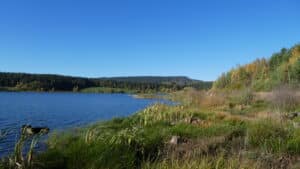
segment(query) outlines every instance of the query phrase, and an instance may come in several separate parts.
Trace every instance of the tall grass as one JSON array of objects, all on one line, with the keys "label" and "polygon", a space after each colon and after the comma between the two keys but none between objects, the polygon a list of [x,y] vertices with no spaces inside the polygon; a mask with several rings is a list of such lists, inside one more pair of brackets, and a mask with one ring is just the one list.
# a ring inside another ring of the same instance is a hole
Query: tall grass
[{"label": "tall grass", "polygon": [[290,136],[290,130],[283,124],[273,119],[267,119],[265,120],[261,120],[253,123],[249,126],[248,131],[247,137],[248,145],[254,147],[258,148],[263,151],[269,153],[273,153],[284,152],[286,147],[287,141]]},{"label": "tall grass", "polygon": [[[34,153],[34,150],[37,143],[42,135],[42,134],[43,133],[32,136],[26,134],[25,129],[23,129],[19,138],[15,145],[14,151],[12,155],[11,155],[6,158],[2,159],[2,161],[0,164],[0,169],[1,167],[4,169],[28,169],[35,168],[33,157]],[[27,152],[26,151],[25,153],[25,148],[28,142],[30,142],[30,145]]]},{"label": "tall grass", "polygon": [[272,105],[273,109],[277,110],[279,112],[283,112],[281,113],[294,111],[300,103],[300,98],[297,94],[297,90],[294,89],[288,86],[281,86],[273,90],[273,94],[271,98],[270,98]]},{"label": "tall grass", "polygon": [[172,95],[172,99],[176,100],[174,101],[179,101],[184,104],[186,105],[195,106],[200,106],[203,108],[205,107],[209,108],[213,108],[224,105],[226,102],[227,93],[225,92],[216,92],[212,91],[210,92],[204,91],[200,91],[190,88],[186,88],[185,90],[173,93]]}]

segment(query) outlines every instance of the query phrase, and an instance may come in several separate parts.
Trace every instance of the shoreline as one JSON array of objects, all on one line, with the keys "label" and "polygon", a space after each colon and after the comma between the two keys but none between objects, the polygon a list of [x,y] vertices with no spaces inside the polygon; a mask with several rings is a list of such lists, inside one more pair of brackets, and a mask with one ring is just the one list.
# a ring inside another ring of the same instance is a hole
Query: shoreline
[{"label": "shoreline", "polygon": [[[284,119],[276,113],[270,113],[270,108],[274,103],[263,100],[256,100],[260,98],[251,97],[254,93],[247,93],[240,91],[234,94],[220,92],[213,95],[208,95],[200,91],[189,90],[170,95],[182,103],[178,105],[157,104],[151,105],[126,117],[121,117],[94,123],[75,129],[51,134],[47,140],[48,149],[39,154],[35,154],[34,162],[54,166],[54,168],[65,168],[69,169],[78,168],[84,169],[97,168],[151,169],[167,169],[196,168],[200,165],[207,169],[220,167],[220,160],[223,168],[245,168],[251,164],[257,164],[263,167],[257,169],[266,168],[271,165],[279,166],[283,163],[277,163],[278,159],[282,157],[290,160],[290,165],[298,163],[292,159],[300,153],[299,142],[299,130],[294,124],[298,122],[300,117],[294,120]],[[272,159],[267,163],[252,158],[246,155],[253,154],[259,159],[264,157],[267,152]],[[246,154],[241,157],[241,153]]]}]

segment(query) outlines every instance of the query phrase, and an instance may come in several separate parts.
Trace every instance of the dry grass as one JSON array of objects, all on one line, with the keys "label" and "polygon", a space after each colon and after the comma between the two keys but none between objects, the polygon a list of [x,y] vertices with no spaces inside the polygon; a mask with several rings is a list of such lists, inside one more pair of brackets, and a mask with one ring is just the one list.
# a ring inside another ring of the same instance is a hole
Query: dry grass
[{"label": "dry grass", "polygon": [[284,113],[284,112],[288,112],[295,111],[295,110],[300,103],[300,98],[296,90],[287,86],[282,86],[278,88],[274,90],[273,89],[272,95],[270,99],[271,102],[273,107],[276,111]]},{"label": "dry grass", "polygon": [[190,105],[197,106],[204,108],[204,107],[209,108],[213,108],[224,105],[226,101],[226,96],[228,95],[224,92],[204,91],[199,91],[191,88],[187,88],[187,89],[172,94],[172,98],[175,100],[177,100],[186,105]]}]

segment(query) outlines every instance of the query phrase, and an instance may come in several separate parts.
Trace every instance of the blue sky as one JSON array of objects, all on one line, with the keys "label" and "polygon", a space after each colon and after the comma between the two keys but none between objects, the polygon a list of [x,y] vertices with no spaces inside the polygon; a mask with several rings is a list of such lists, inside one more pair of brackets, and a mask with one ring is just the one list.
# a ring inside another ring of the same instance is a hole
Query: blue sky
[{"label": "blue sky", "polygon": [[56,0],[11,0],[0,2],[0,71],[60,74],[91,77],[157,75],[163,76],[184,75],[192,78],[206,80],[214,80],[222,73],[239,64],[243,64],[261,57],[267,57],[284,47],[289,47],[300,42],[300,1],[295,0],[148,0]]}]

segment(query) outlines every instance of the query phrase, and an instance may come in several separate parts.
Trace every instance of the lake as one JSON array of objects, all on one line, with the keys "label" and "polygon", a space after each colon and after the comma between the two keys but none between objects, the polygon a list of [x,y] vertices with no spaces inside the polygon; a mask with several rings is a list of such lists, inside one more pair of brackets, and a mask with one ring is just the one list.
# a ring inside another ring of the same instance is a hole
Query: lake
[{"label": "lake", "polygon": [[115,117],[122,117],[130,115],[156,102],[161,102],[168,103],[164,100],[152,99],[137,99],[125,94],[94,94],[72,93],[49,93],[27,92],[0,92],[0,132],[7,132],[5,139],[0,139],[0,157],[8,154],[8,153],[13,151],[14,145],[20,133],[20,129],[23,124],[30,124],[33,126],[45,126],[49,127],[51,131],[64,129],[81,126],[98,121],[111,119]]}]

